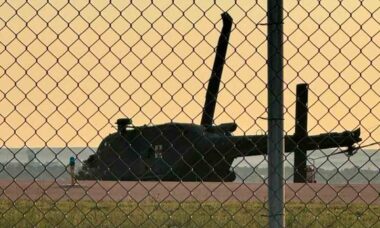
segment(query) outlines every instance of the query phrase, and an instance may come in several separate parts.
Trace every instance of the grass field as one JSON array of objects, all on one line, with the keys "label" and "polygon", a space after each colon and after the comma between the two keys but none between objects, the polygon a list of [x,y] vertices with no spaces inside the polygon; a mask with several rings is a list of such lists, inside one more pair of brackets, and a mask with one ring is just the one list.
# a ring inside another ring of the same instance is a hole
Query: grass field
[{"label": "grass field", "polygon": [[[15,202],[2,199],[0,203],[0,227],[34,227],[51,227],[55,226],[64,227],[89,227],[93,226],[102,227],[112,227],[116,226],[127,227],[235,227],[243,226],[248,227],[268,227],[268,221],[266,204],[249,202],[245,203],[231,202],[226,203],[214,202],[164,202],[160,203],[147,200],[141,203],[124,201],[119,203],[113,202],[105,202],[97,203],[89,201],[60,201],[56,202],[44,199],[36,201],[19,200]],[[380,206],[356,205],[327,205],[316,203],[307,204],[290,203],[286,205],[286,227],[380,227]]]}]

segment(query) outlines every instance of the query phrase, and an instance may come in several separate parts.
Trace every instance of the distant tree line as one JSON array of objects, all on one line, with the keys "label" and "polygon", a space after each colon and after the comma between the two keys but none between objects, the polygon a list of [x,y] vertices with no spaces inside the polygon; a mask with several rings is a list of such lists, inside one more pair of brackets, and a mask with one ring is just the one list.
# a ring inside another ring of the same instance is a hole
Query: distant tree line
[{"label": "distant tree line", "polygon": [[[38,180],[66,180],[70,178],[70,176],[64,164],[57,162],[43,164],[38,162],[18,163],[11,162],[11,163],[4,164],[0,163],[0,179],[33,180],[33,179]],[[379,170],[374,170],[362,169],[358,167],[339,169],[332,169],[332,170],[317,168],[316,179],[318,183],[343,184],[349,183],[356,184],[376,183],[380,185],[380,175]],[[267,182],[267,168],[265,167],[257,168],[259,167],[235,167],[234,170],[236,173],[236,178],[235,182],[256,183],[260,183]],[[293,167],[285,167],[285,181],[289,182],[293,181]],[[78,166],[76,170],[82,170]]]},{"label": "distant tree line", "polygon": [[4,179],[29,180],[46,180],[57,179],[55,180],[64,179],[68,179],[70,176],[68,172],[67,173],[66,168],[63,164],[56,162],[46,164],[42,164],[38,162],[20,163],[11,162],[11,163],[4,164],[0,163],[0,179]]},{"label": "distant tree line", "polygon": [[[317,183],[343,184],[351,183],[352,184],[360,184],[373,183],[380,184],[380,175],[379,170],[362,169],[359,167],[351,167],[353,168],[337,169],[328,169],[318,168],[316,174],[316,179]],[[252,183],[262,183],[268,179],[267,172],[267,168],[243,167],[234,168],[237,177],[235,181],[239,182]],[[289,182],[293,182],[293,167],[285,167],[285,181]]]}]

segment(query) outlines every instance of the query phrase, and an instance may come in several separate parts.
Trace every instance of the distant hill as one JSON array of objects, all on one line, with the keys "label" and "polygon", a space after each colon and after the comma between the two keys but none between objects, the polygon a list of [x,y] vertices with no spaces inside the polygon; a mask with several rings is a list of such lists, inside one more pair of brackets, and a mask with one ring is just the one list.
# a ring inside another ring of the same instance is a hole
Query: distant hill
[{"label": "distant hill", "polygon": [[96,153],[96,148],[84,147],[65,147],[61,148],[47,147],[41,148],[9,148],[11,149],[1,148],[0,151],[0,163],[6,163],[10,162],[15,163],[28,163],[32,161],[42,164],[46,164],[55,162],[60,163],[66,164],[71,156],[75,156],[79,162],[86,160],[90,155]]},{"label": "distant hill", "polygon": [[[41,148],[0,148],[0,163],[6,163],[10,162],[19,163],[27,163],[32,160],[43,164],[52,162],[67,163],[70,156],[76,156],[79,161],[83,161],[96,152],[96,148],[84,147],[65,147],[61,148],[57,147],[45,147]],[[308,151],[309,161],[310,165],[314,162],[315,166],[327,169],[333,169],[337,167],[342,168],[347,168],[355,166],[372,169],[378,169],[380,166],[380,150],[373,149],[359,150],[355,155],[348,157],[344,154],[327,157],[327,156],[336,152],[339,150],[328,149],[330,150],[322,150]],[[233,166],[246,167],[254,166],[265,167],[267,166],[267,156],[250,156],[248,157],[235,159]],[[285,159],[285,166],[292,166],[294,158],[292,153],[287,153]]]},{"label": "distant hill", "polygon": [[[380,184],[380,172],[377,170],[371,170],[363,169],[359,167],[354,167],[350,168],[338,170],[336,169],[331,170],[327,170],[322,168],[317,168],[316,179],[317,183],[343,184],[369,184],[367,183],[376,184]],[[237,175],[236,182],[255,183],[262,183],[268,181],[267,168],[258,168],[238,167],[234,169]],[[286,182],[293,182],[293,167],[286,167],[285,170],[285,178],[284,176]]]},{"label": "distant hill", "polygon": [[[27,164],[16,163],[0,164],[0,179],[17,180],[69,180],[70,178],[69,174],[64,164],[56,162],[48,164],[43,164],[36,162],[32,162]],[[380,184],[380,175],[379,171],[362,169],[358,167],[352,167],[354,168],[339,170],[336,169],[332,170],[326,170],[322,168],[317,169],[316,179],[318,183],[343,184],[365,184],[369,183],[374,184]],[[234,168],[237,177],[235,182],[254,183],[268,183],[267,168],[239,167]],[[285,167],[285,182],[293,182],[293,169],[290,167]]]},{"label": "distant hill", "polygon": [[[0,179],[64,179],[69,177],[65,167],[67,166],[69,158],[73,156],[77,157],[78,170],[83,161],[96,152],[96,148],[82,147],[66,148],[45,148],[13,148],[9,149],[3,148],[0,149]],[[316,178],[318,182],[325,183],[380,183],[380,151],[373,149],[358,151],[355,155],[348,157],[343,154],[341,155],[322,157],[335,152],[333,150],[313,151],[309,151],[309,164],[314,164],[318,171]],[[240,182],[244,181],[250,183],[261,183],[267,179],[267,156],[251,156],[236,159],[233,165],[234,169],[237,174],[236,181]],[[292,166],[293,158],[293,154],[286,154],[285,171],[286,180],[292,181],[293,170]]]},{"label": "distant hill", "polygon": [[[327,156],[340,151],[337,149],[329,149],[327,150],[322,150],[308,151],[308,164],[313,164],[317,167],[322,168],[328,170],[332,170],[336,168],[341,169],[351,168],[357,166],[366,169],[375,170],[379,170],[380,166],[380,149],[372,149],[360,150],[355,154],[349,158],[346,154],[342,154],[331,156]],[[267,156],[252,156],[248,157],[235,159],[233,166],[244,167],[267,167]],[[285,156],[285,166],[292,167],[293,165],[294,157],[293,153],[287,153]]]}]

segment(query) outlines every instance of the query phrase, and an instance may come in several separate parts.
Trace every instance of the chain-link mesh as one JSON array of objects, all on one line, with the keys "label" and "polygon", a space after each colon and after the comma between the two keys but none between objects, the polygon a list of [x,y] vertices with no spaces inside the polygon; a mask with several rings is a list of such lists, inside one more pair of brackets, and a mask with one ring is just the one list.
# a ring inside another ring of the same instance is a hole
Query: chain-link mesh
[{"label": "chain-link mesh", "polygon": [[[105,1],[31,1],[13,0],[0,2],[0,163],[0,226],[64,226],[183,227],[268,226],[269,216],[268,208],[267,111],[267,10],[266,1]],[[300,1],[284,1],[283,20],[284,97],[285,169],[284,176],[286,225],[290,227],[303,227],[310,225],[317,227],[374,227],[380,225],[380,149],[380,73],[380,2],[372,0],[320,1],[316,0]],[[214,103],[215,113],[206,108]]]}]

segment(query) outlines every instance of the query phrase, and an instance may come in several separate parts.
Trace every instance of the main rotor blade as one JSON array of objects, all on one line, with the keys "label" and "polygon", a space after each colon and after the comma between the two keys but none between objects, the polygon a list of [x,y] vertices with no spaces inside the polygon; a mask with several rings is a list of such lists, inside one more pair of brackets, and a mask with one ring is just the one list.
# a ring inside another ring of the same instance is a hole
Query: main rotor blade
[{"label": "main rotor blade", "polygon": [[213,124],[213,120],[217,99],[223,69],[228,45],[229,38],[231,31],[233,19],[227,12],[222,14],[223,26],[219,39],[217,48],[215,56],[215,59],[210,79],[208,85],[204,107],[202,116],[201,125],[205,126],[209,126]]}]

